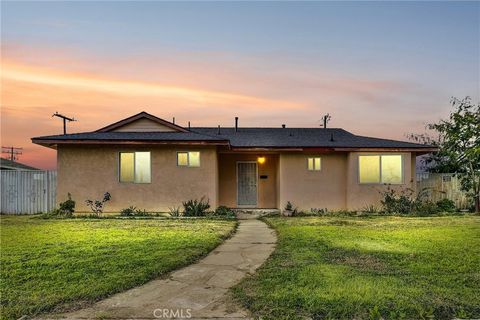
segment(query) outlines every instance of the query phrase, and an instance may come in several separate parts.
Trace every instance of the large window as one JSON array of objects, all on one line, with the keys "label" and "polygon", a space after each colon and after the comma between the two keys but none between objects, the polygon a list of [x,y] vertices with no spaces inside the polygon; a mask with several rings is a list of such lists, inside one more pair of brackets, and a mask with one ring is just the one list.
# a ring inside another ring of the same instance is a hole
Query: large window
[{"label": "large window", "polygon": [[307,167],[309,171],[320,171],[321,169],[321,158],[319,157],[308,157],[307,160]]},{"label": "large window", "polygon": [[200,152],[196,151],[188,151],[183,152],[178,152],[177,155],[177,165],[180,166],[195,167],[199,167],[200,165]]},{"label": "large window", "polygon": [[366,184],[384,183],[387,184],[403,184],[403,166],[402,155],[361,155],[359,158],[359,182]]},{"label": "large window", "polygon": [[120,182],[145,183],[151,183],[151,165],[150,152],[121,152],[119,158],[120,162],[119,179]]}]

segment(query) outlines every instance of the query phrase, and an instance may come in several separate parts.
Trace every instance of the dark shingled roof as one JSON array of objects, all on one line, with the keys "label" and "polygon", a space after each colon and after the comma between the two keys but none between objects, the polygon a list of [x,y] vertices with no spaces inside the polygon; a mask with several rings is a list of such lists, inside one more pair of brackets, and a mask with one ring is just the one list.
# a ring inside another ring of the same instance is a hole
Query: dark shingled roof
[{"label": "dark shingled roof", "polygon": [[48,136],[32,138],[33,142],[44,143],[51,141],[56,143],[80,141],[100,141],[136,141],[140,142],[159,141],[175,142],[190,141],[197,141],[216,142],[238,148],[344,148],[397,148],[430,149],[435,148],[431,146],[407,142],[359,136],[353,134],[342,129],[330,128],[325,129],[321,128],[250,128],[240,127],[236,133],[234,128],[221,128],[218,135],[218,128],[210,127],[193,127],[190,132],[93,132]]},{"label": "dark shingled roof", "polygon": [[432,146],[401,141],[390,140],[359,136],[353,134],[345,130],[336,128],[246,128],[239,128],[237,132],[232,128],[220,128],[220,136],[218,133],[218,128],[208,128],[192,128],[192,131],[203,134],[212,136],[221,137],[229,140],[232,147],[241,147],[260,148],[264,147],[281,148],[301,147],[309,148],[313,147],[350,148],[432,148]]},{"label": "dark shingled roof", "polygon": [[33,167],[14,161],[12,161],[8,159],[0,158],[0,169],[5,170],[40,170],[37,168]]}]

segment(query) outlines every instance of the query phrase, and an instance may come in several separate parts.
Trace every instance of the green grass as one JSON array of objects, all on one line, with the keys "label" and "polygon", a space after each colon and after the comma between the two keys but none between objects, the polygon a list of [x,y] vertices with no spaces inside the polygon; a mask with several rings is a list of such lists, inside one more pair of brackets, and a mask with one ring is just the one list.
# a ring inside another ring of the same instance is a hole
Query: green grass
[{"label": "green grass", "polygon": [[294,218],[268,218],[264,220],[277,230],[279,240],[276,250],[264,266],[254,275],[241,282],[233,291],[235,297],[256,316],[271,319],[310,317],[317,319],[380,319],[422,319],[480,318],[480,217],[467,216],[451,217],[414,218],[392,217],[358,218],[334,218],[316,217]]},{"label": "green grass", "polygon": [[233,231],[236,223],[234,221],[197,219],[193,220],[160,220],[156,219],[142,220],[87,219],[49,220],[27,217],[1,216],[1,268],[0,279],[2,318],[9,319],[79,306],[138,285],[182,266],[190,264],[214,248]]}]

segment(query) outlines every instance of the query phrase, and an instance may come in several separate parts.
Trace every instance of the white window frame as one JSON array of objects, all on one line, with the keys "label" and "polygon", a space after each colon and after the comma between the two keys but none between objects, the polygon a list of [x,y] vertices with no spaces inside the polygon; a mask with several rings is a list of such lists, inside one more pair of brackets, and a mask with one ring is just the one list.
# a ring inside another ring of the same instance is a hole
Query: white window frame
[{"label": "white window frame", "polygon": [[[306,163],[307,171],[312,172],[318,172],[322,170],[322,157],[318,156],[307,156]],[[317,157],[320,161],[320,168],[317,169],[315,166],[315,159],[317,159]],[[309,169],[309,167],[308,163],[310,159],[313,159],[313,169]]]},{"label": "white window frame", "polygon": [[[382,153],[384,154],[359,154],[357,158],[358,158],[357,163],[358,168],[357,173],[357,179],[358,184],[365,185],[386,185],[384,184],[393,185],[404,185],[405,183],[404,156],[405,155],[396,153],[392,154],[386,153]],[[360,180],[360,157],[362,156],[379,156],[379,169],[380,181],[377,183],[367,182],[369,183],[362,183]],[[399,183],[386,183],[381,180],[383,180],[382,173],[382,156],[393,156],[393,155],[402,157],[401,158],[401,182]]]},{"label": "white window frame", "polygon": [[[118,182],[124,184],[134,183],[135,184],[151,184],[152,178],[152,166],[151,155],[151,151],[121,151],[119,152],[118,153]],[[136,179],[136,153],[139,152],[148,152],[150,156],[150,165],[149,169],[150,173],[150,182],[139,182],[135,181]],[[134,177],[133,181],[121,181],[121,154],[124,153],[133,153],[134,155],[134,164],[133,162]]]},{"label": "white window frame", "polygon": [[[201,165],[201,152],[199,151],[189,150],[191,151],[177,151],[176,155],[176,159],[177,167],[182,167],[195,168],[199,168]],[[192,166],[190,163],[190,153],[194,153],[192,152],[198,152],[199,155],[198,166]],[[181,153],[186,153],[187,155],[187,165],[180,165],[178,159],[178,155]]]}]

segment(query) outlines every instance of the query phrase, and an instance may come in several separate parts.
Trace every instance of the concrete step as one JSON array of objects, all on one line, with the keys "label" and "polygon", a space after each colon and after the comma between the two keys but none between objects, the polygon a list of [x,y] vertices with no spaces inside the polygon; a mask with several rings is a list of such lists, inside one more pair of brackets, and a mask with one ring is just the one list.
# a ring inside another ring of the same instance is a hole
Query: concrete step
[{"label": "concrete step", "polygon": [[270,215],[279,215],[281,210],[277,209],[261,209],[239,208],[233,208],[232,210],[235,212],[237,219],[241,220],[256,219],[263,216]]}]

